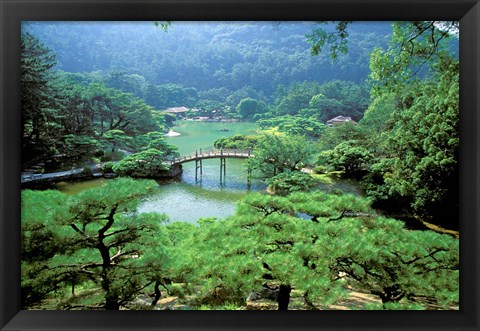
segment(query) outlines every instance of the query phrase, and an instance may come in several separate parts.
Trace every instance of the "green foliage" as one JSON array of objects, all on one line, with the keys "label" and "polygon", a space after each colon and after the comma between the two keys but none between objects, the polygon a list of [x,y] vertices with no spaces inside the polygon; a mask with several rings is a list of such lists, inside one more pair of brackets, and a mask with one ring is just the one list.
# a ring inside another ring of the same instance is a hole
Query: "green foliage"
[{"label": "green foliage", "polygon": [[159,27],[166,32],[167,32],[169,27],[171,26],[172,22],[170,21],[164,21],[160,22],[158,21],[154,21],[154,23],[155,27]]},{"label": "green foliage", "polygon": [[150,149],[129,155],[115,164],[113,168],[114,172],[121,176],[125,176],[139,178],[152,178],[161,177],[162,174],[169,170],[169,166],[164,163],[164,154],[156,149]]},{"label": "green foliage", "polygon": [[163,115],[153,116],[153,109],[132,95],[106,86],[97,82],[91,83],[87,86],[81,85],[70,75],[52,70],[56,60],[54,54],[34,37],[27,33],[22,36],[22,73],[21,84],[22,96],[23,154],[23,162],[45,159],[55,154],[64,154],[67,158],[75,160],[90,156],[96,151],[99,144],[108,141],[113,151],[120,146],[124,147],[128,141],[135,135],[157,130],[164,125]]},{"label": "green foliage", "polygon": [[261,129],[275,128],[279,131],[293,136],[306,136],[310,138],[318,138],[323,132],[326,128],[326,125],[319,123],[317,119],[311,118],[307,118],[300,116],[295,116],[287,115],[285,116],[276,117],[265,119],[260,119],[257,123]]},{"label": "green foliage", "polygon": [[[22,230],[26,239],[22,251],[22,285],[26,298],[23,304],[27,306],[42,297],[37,293],[45,295],[54,291],[67,284],[71,284],[73,292],[74,285],[89,279],[99,286],[103,294],[102,301],[89,304],[83,308],[102,307],[106,309],[117,309],[133,299],[137,292],[161,278],[163,268],[167,269],[164,247],[168,244],[168,238],[162,234],[159,224],[164,219],[159,215],[143,214],[138,216],[134,212],[139,198],[156,185],[154,181],[135,181],[131,179],[110,180],[105,186],[81,192],[74,196],[66,196],[58,192],[46,191],[25,191],[22,198],[24,206],[28,206],[22,216]],[[43,244],[41,249],[32,249],[37,241],[49,234],[50,239],[56,239]],[[37,205],[42,199],[48,199],[49,204]],[[45,228],[38,232],[39,219]]]},{"label": "green foliage", "polygon": [[319,85],[315,83],[307,82],[292,84],[289,88],[286,94],[277,99],[277,104],[275,110],[275,114],[278,116],[291,115],[295,115],[299,113],[301,109],[308,108],[309,102],[313,96],[319,93]]},{"label": "green foliage", "polygon": [[288,196],[288,200],[295,205],[297,211],[305,213],[309,215],[313,218],[318,221],[322,219],[328,221],[328,220],[339,219],[350,217],[355,217],[364,215],[369,216],[374,216],[375,212],[370,208],[370,200],[363,198],[353,194],[330,194],[320,191],[307,192],[294,192]]},{"label": "green foliage", "polygon": [[302,166],[309,164],[315,150],[313,146],[303,136],[264,135],[258,142],[254,150],[255,157],[249,160],[252,166],[260,171],[265,178],[269,178],[286,171],[293,171],[300,170]]},{"label": "green foliage", "polygon": [[93,172],[91,168],[87,166],[84,166],[82,169],[81,174],[84,176],[92,176],[93,174]]},{"label": "green foliage", "polygon": [[162,110],[171,107],[181,106],[192,107],[198,100],[198,93],[197,89],[190,87],[185,87],[181,84],[175,84],[170,83],[166,84],[162,84],[158,85],[154,84],[148,84],[146,90],[144,97],[146,103],[158,109]]},{"label": "green foliage", "polygon": [[356,84],[351,81],[332,80],[323,84],[319,87],[319,93],[312,97],[306,109],[302,109],[300,113],[305,116],[307,115],[317,118],[319,121],[324,122],[339,115],[352,117],[353,120],[357,121],[362,117],[370,102],[367,88],[365,84]]},{"label": "green foliage", "polygon": [[351,141],[355,141],[357,145],[361,145],[365,147],[369,146],[369,140],[371,136],[368,132],[364,127],[350,122],[347,122],[340,125],[336,125],[331,127],[327,127],[324,132],[321,136],[319,140],[319,148],[322,150],[332,150],[338,145],[344,142]]},{"label": "green foliage", "polygon": [[317,166],[313,168],[314,173],[317,174],[323,174],[327,172],[328,170],[329,169],[325,166],[322,165],[318,166]]},{"label": "green foliage", "polygon": [[78,160],[86,156],[92,155],[94,151],[96,151],[99,145],[98,141],[89,136],[86,136],[70,134],[63,137],[64,141],[64,146],[63,150],[68,158],[72,160]]},{"label": "green foliage", "polygon": [[113,130],[120,130],[124,131],[126,135],[133,136],[137,134],[145,133],[158,130],[159,128],[153,117],[153,108],[149,106],[139,99],[130,94],[111,88],[99,83],[93,83],[87,86],[86,95],[91,101],[91,105],[96,116],[96,129],[102,136],[106,131]]},{"label": "green foliage", "polygon": [[[378,50],[372,54],[371,63],[375,101],[370,110],[379,114],[386,113],[389,119],[384,127],[390,130],[377,136],[377,141],[382,141],[377,152],[382,157],[372,167],[373,171],[367,185],[367,193],[377,198],[377,205],[390,208],[401,200],[402,205],[407,205],[410,213],[429,221],[454,227],[458,226],[458,159],[459,137],[458,133],[459,109],[459,65],[455,54],[451,52],[449,42],[456,37],[458,30],[458,22],[427,22],[394,23],[394,33],[389,49],[383,52]],[[386,101],[394,105],[394,109],[381,110]],[[403,47],[408,39],[409,47]]]},{"label": "green foliage", "polygon": [[[311,53],[316,56],[320,54],[323,49],[326,45],[330,45],[330,56],[332,60],[337,58],[341,54],[345,54],[349,51],[348,44],[348,38],[349,34],[347,28],[351,21],[339,21],[335,23],[335,27],[334,31],[327,31],[326,29],[318,28],[314,29],[311,33],[307,35],[307,40],[311,45]],[[320,22],[320,24],[324,24],[327,22]]]},{"label": "green foliage", "polygon": [[196,112],[191,112],[189,117],[204,116],[210,117],[212,118],[216,116],[223,116],[227,110],[228,107],[223,103],[215,100],[200,100],[195,104]]},{"label": "green foliage", "polygon": [[22,261],[27,262],[35,262],[40,264],[52,257],[58,252],[64,250],[63,246],[59,239],[59,234],[55,232],[54,224],[53,220],[57,209],[66,203],[67,197],[58,191],[49,190],[41,192],[28,190],[23,190],[21,199],[22,203],[21,225],[22,229],[21,235],[22,239],[21,243]]},{"label": "green foliage", "polygon": [[215,140],[214,147],[218,149],[224,148],[225,149],[242,149],[246,150],[254,148],[261,136],[253,135],[247,135],[237,134],[232,136],[227,137],[223,137]]},{"label": "green foliage", "polygon": [[102,162],[117,161],[122,159],[125,155],[125,153],[117,150],[118,151],[113,152],[109,151],[104,153],[100,158],[101,163]]},{"label": "green foliage", "polygon": [[[211,293],[217,289],[222,289],[224,301],[244,301],[249,292],[267,282],[293,286],[297,289],[303,290],[307,288],[305,281],[318,293],[325,295],[334,293],[334,283],[330,283],[327,278],[322,275],[320,268],[316,271],[303,266],[303,260],[294,253],[297,242],[306,242],[310,240],[308,237],[302,238],[302,232],[295,231],[298,220],[292,216],[294,211],[293,207],[287,200],[277,197],[265,195],[253,194],[248,196],[240,205],[235,217],[201,226],[196,237],[195,255],[207,263],[198,266],[196,270],[196,277],[205,280],[200,295]],[[312,277],[318,273],[319,277]]]},{"label": "green foliage", "polygon": [[130,140],[131,142],[131,137],[126,136],[124,131],[116,129],[107,131],[103,134],[103,138],[110,144],[111,148],[111,152],[115,152],[115,148],[123,148],[127,145]]},{"label": "green foliage", "polygon": [[255,115],[260,115],[264,114],[267,110],[267,106],[261,101],[256,100],[251,98],[243,98],[238,104],[236,108],[237,113],[241,115],[244,120],[251,120],[253,119]]},{"label": "green foliage", "polygon": [[366,111],[363,118],[359,121],[359,125],[364,127],[369,130],[373,131],[377,133],[381,133],[384,131],[390,130],[394,124],[393,120],[392,115],[397,105],[397,99],[393,93],[391,94],[383,94],[375,98]]},{"label": "green foliage", "polygon": [[[377,216],[370,206],[370,200],[349,194],[335,195],[319,192],[292,192],[286,198],[261,194],[249,194],[239,205],[234,217],[218,221],[212,220],[201,222],[199,227],[185,226],[184,230],[176,225],[176,246],[181,254],[178,261],[183,281],[189,283],[202,282],[202,289],[191,290],[201,304],[220,305],[227,302],[242,303],[252,290],[261,286],[292,286],[317,307],[326,307],[346,296],[345,286],[349,285],[356,289],[363,290],[378,296],[385,305],[369,308],[382,309],[424,309],[428,301],[445,309],[458,304],[458,240],[430,231],[407,231],[402,222]],[[299,212],[311,215],[312,221],[303,220],[294,216]],[[190,264],[199,259],[204,262],[194,269]],[[283,298],[277,301],[284,308]]]},{"label": "green foliage", "polygon": [[[237,106],[241,99],[248,97],[264,101],[272,96],[279,84],[287,85],[296,81],[317,81],[321,83],[334,79],[348,79],[357,82],[364,81],[368,74],[368,58],[372,49],[386,46],[391,29],[387,22],[353,23],[349,29],[349,53],[332,65],[329,54],[320,53],[316,58],[311,56],[305,42],[305,35],[311,33],[317,23],[309,22],[286,23],[264,22],[204,23],[176,22],[168,27],[168,33],[161,33],[149,22],[129,24],[108,23],[91,25],[82,23],[60,24],[42,24],[37,22],[22,25],[24,29],[36,35],[56,52],[63,71],[89,73],[89,77],[106,76],[112,71],[124,71],[127,78],[134,75],[142,75],[150,85],[161,86],[169,83],[197,89],[199,97],[204,91],[226,89],[230,92],[218,100],[210,94],[194,100],[207,99],[224,102],[233,109]],[[149,93],[147,103],[158,109],[182,105],[193,107],[188,98],[170,98],[174,93],[166,95]],[[130,93],[136,85],[127,80],[126,87]],[[76,60],[81,51],[83,55],[82,61]]]},{"label": "green foliage", "polygon": [[56,100],[51,98],[54,91],[51,69],[56,63],[55,58],[55,54],[35,37],[28,33],[21,35],[21,83],[20,87],[22,111],[21,110],[22,130],[22,159],[24,162],[33,160],[40,155],[52,155],[54,152],[55,145],[60,133],[55,122],[58,118],[58,114],[55,108],[56,104]]},{"label": "green foliage", "polygon": [[[358,221],[346,223],[342,230],[342,238],[352,238],[348,240],[342,240],[343,252],[336,259],[338,271],[346,274],[349,283],[355,286],[369,289],[370,293],[378,295],[383,303],[398,302],[404,298],[412,302],[419,301],[423,297],[431,298],[439,305],[445,308],[458,303],[459,268],[458,259],[458,240],[454,239],[447,235],[443,235],[428,231],[407,231],[399,221],[380,218],[376,218],[373,222]],[[364,233],[359,236],[353,234]]]},{"label": "green foliage", "polygon": [[323,152],[321,156],[326,158],[326,163],[334,167],[338,170],[344,170],[347,177],[354,177],[364,171],[372,160],[373,156],[367,149],[354,145],[355,141],[347,141],[339,144],[331,151]]},{"label": "green foliage", "polygon": [[274,191],[277,195],[284,195],[295,191],[306,190],[310,188],[315,185],[316,181],[308,174],[298,171],[290,171],[286,172],[283,172],[273,177],[269,178],[266,182],[270,189]]},{"label": "green foliage", "polygon": [[[406,94],[394,115],[396,124],[385,146],[388,162],[384,161],[381,164],[390,166],[383,173],[382,186],[387,189],[389,197],[401,196],[409,198],[413,209],[417,214],[429,219],[439,220],[446,224],[455,224],[458,207],[458,150],[459,146],[458,125],[458,64],[445,68],[445,72],[434,82],[425,82],[421,85],[416,85],[410,93]],[[372,194],[383,188],[374,186]]]},{"label": "green foliage", "polygon": [[105,173],[113,173],[114,171],[113,172],[114,163],[112,162],[107,162],[102,165],[102,171]]},{"label": "green foliage", "polygon": [[160,132],[149,132],[145,134],[137,136],[134,141],[133,146],[135,151],[142,151],[150,149],[156,149],[161,152],[163,157],[167,159],[178,156],[178,149],[176,146],[169,144],[165,138],[164,134]]},{"label": "green foliage", "polygon": [[136,74],[129,74],[124,71],[114,71],[109,73],[107,77],[104,78],[105,84],[116,89],[121,90],[125,92],[130,93],[136,97],[142,98],[145,93],[147,87],[147,83],[144,77]]},{"label": "green foliage", "polygon": [[424,75],[430,76],[447,64],[456,57],[450,48],[450,40],[458,38],[459,22],[453,21],[446,22],[424,21],[416,21],[412,22],[393,22],[393,34],[387,51],[377,49],[372,53],[370,62],[371,74],[371,79],[376,83],[373,87],[373,93],[382,94],[385,90],[394,92],[399,91],[407,87],[409,83],[413,81],[423,74]]}]

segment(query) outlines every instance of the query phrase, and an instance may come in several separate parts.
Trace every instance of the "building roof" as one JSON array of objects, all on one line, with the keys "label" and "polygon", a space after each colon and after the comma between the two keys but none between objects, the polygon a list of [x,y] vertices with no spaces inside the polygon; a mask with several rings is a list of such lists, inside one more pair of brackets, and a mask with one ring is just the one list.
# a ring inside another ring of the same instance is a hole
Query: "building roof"
[{"label": "building roof", "polygon": [[185,107],[173,107],[166,109],[165,112],[172,113],[183,113],[188,111],[189,109]]},{"label": "building roof", "polygon": [[338,116],[337,116],[327,121],[327,125],[330,125],[340,123],[351,122],[356,124],[357,123],[350,118],[352,117],[340,116],[342,115]]},{"label": "building roof", "polygon": [[339,115],[341,116],[338,116],[329,120],[330,121],[351,121],[351,117],[347,117],[343,116]]}]

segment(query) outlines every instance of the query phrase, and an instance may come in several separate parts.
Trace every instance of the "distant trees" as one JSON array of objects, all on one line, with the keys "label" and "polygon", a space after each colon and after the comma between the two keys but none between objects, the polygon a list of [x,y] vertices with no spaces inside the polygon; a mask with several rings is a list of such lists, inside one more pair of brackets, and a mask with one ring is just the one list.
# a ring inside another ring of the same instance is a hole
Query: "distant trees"
[{"label": "distant trees", "polygon": [[111,71],[104,79],[105,84],[113,88],[132,94],[136,97],[141,98],[144,96],[147,85],[146,79],[142,76],[135,74],[129,74],[124,71]]},{"label": "distant trees", "polygon": [[[241,99],[248,97],[270,103],[279,84],[287,86],[295,82],[315,81],[320,84],[334,79],[351,80],[357,83],[364,81],[369,73],[368,57],[372,49],[377,47],[386,48],[391,29],[387,22],[367,23],[355,23],[349,26],[349,53],[339,57],[337,63],[332,63],[328,54],[320,52],[315,58],[311,56],[305,42],[305,35],[310,34],[316,25],[310,22],[278,25],[265,22],[248,22],[196,24],[178,22],[168,27],[168,33],[161,32],[150,23],[121,24],[111,23],[87,25],[83,23],[56,24],[54,23],[23,23],[23,29],[39,38],[58,55],[59,69],[66,71],[99,76],[106,85],[143,98],[148,104],[157,109],[179,106],[193,107],[194,103],[202,99],[224,102],[233,109],[237,106]],[[202,94],[212,89],[222,94],[221,89],[228,89],[229,93],[219,100],[215,96]],[[197,91],[198,97],[193,90],[182,95],[177,88],[169,89],[168,84],[180,86],[185,90],[192,88]],[[330,29],[334,24],[325,25]],[[125,43],[125,37],[130,41]]]},{"label": "distant trees", "polygon": [[[97,82],[89,83],[78,83],[73,76],[53,70],[55,55],[32,35],[24,34],[22,38],[22,51],[21,55],[22,67],[21,87],[22,99],[22,151],[25,155],[21,162],[42,161],[55,155],[61,155],[71,160],[80,160],[85,157],[91,157],[101,151],[103,146],[108,145],[113,152],[119,146],[125,147],[135,137],[149,132],[164,131],[166,127],[164,117],[142,101],[132,95]],[[124,74],[118,74],[115,81],[128,81]]]},{"label": "distant trees", "polygon": [[228,149],[242,149],[246,150],[249,149],[253,149],[258,142],[261,137],[258,135],[247,135],[237,134],[232,136],[219,138],[214,143],[214,147],[219,149],[223,148]]},{"label": "distant trees", "polygon": [[314,82],[306,82],[293,84],[286,88],[278,88],[276,104],[272,115],[279,117],[287,115],[293,116],[298,115],[304,118],[313,118],[320,122],[325,123],[327,120],[339,115],[352,117],[356,122],[362,117],[369,104],[369,96],[367,88],[364,84],[357,84],[351,81],[334,80],[320,85]]},{"label": "distant trees", "polygon": [[55,99],[51,97],[55,91],[52,82],[53,76],[51,70],[56,63],[54,53],[32,35],[27,33],[22,35],[21,40],[21,83],[20,87],[22,111],[21,110],[22,128],[22,160],[27,162],[44,155],[48,155],[54,150],[56,141],[59,136],[58,128],[55,124],[59,117],[58,113],[55,109],[56,105]]},{"label": "distant trees", "polygon": [[285,116],[281,116],[270,118],[261,119],[257,122],[258,126],[262,129],[276,129],[280,132],[285,133],[289,135],[304,136],[311,138],[318,138],[324,131],[327,128],[325,124],[321,123],[315,118],[307,118],[303,116],[298,115],[294,116],[287,115]]},{"label": "distant trees", "polygon": [[339,115],[352,117],[356,122],[360,119],[370,103],[368,90],[364,84],[358,85],[350,81],[332,80],[321,85],[319,88],[320,93],[312,97],[310,101],[307,109],[302,111],[302,113],[307,113],[312,116],[314,116],[324,123],[327,120]]},{"label": "distant trees", "polygon": [[251,98],[243,98],[239,103],[236,108],[236,111],[241,115],[244,120],[250,120],[254,119],[256,115],[259,116],[263,115],[267,110],[267,106],[262,102]]},{"label": "distant trees", "polygon": [[170,107],[182,106],[193,107],[198,100],[198,93],[197,89],[190,87],[185,87],[179,84],[173,84],[172,83],[159,85],[153,84],[148,84],[144,97],[145,102],[159,110],[163,110]]}]

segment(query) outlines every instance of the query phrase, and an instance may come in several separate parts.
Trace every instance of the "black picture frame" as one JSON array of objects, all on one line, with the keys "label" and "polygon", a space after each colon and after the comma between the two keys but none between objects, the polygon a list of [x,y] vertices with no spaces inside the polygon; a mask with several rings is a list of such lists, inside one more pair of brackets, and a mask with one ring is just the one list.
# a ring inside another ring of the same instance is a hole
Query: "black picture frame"
[{"label": "black picture frame", "polygon": [[[478,0],[392,0],[388,1],[370,0],[191,0],[18,0],[0,0],[1,26],[1,63],[0,162],[1,168],[0,209],[1,213],[0,330],[301,330],[371,330],[375,329],[396,330],[410,329],[421,330],[478,330],[480,326],[479,300],[480,296],[479,285],[479,180],[480,42],[480,5]],[[188,20],[204,21],[233,20],[347,20],[460,20],[460,137],[461,141],[460,156],[461,177],[460,182],[460,256],[461,262],[460,311],[291,311],[284,313],[265,311],[214,311],[210,312],[190,311],[22,311],[20,301],[20,99],[20,23],[26,20],[53,20],[76,21],[105,20],[179,21]]]}]

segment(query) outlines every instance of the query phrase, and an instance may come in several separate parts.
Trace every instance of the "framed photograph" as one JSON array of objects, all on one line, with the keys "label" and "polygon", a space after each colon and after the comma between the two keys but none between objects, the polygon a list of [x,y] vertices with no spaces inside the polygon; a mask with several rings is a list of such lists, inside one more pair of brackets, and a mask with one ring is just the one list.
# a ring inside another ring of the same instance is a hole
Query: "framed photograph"
[{"label": "framed photograph", "polygon": [[176,330],[416,329],[479,330],[479,217],[480,5],[477,0],[382,1],[324,0],[140,1],[26,1],[0,0],[2,12],[1,39],[1,242],[0,325],[2,330]]}]

